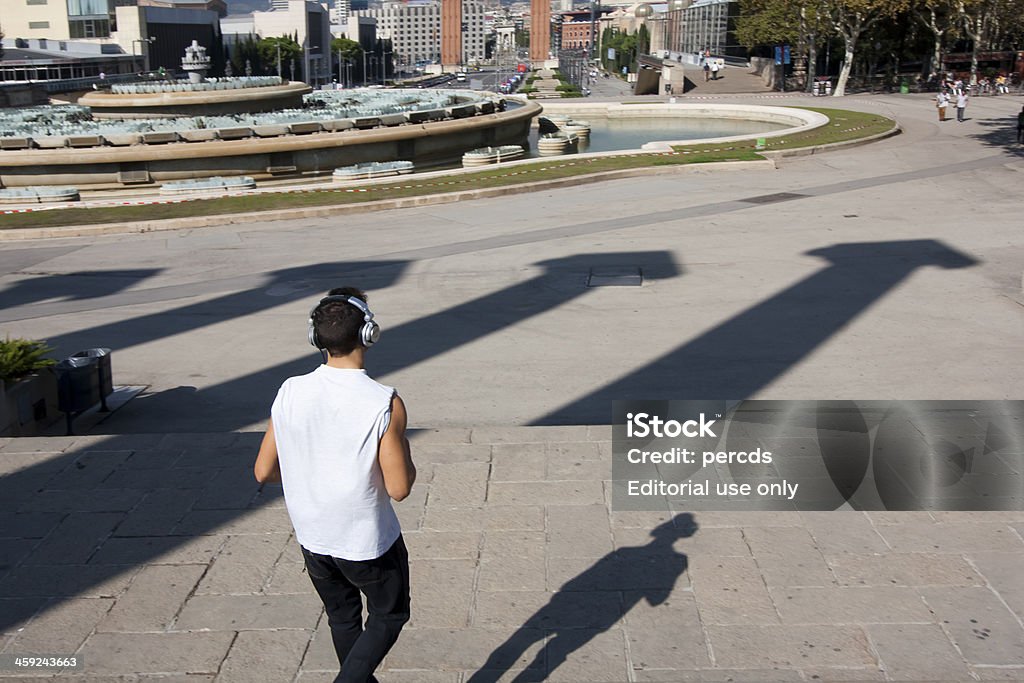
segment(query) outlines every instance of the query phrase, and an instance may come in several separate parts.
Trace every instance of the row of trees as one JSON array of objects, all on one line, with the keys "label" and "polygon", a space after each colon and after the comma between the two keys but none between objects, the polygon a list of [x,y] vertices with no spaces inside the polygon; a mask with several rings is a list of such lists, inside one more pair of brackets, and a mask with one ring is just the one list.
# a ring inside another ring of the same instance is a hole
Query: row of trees
[{"label": "row of trees", "polygon": [[819,52],[826,41],[837,38],[842,42],[844,55],[834,95],[844,95],[855,59],[864,45],[873,46],[875,54],[885,50],[897,65],[901,59],[921,57],[920,47],[910,44],[915,37],[927,37],[932,74],[940,71],[943,51],[958,45],[971,54],[971,82],[977,82],[979,52],[1013,49],[1024,44],[1024,0],[741,0],[741,12],[737,22],[737,39],[749,48],[761,45],[790,44],[799,58],[806,59],[807,84],[813,83]]},{"label": "row of trees", "polygon": [[[621,73],[623,67],[634,68],[638,55],[648,54],[650,50],[650,35],[646,25],[642,24],[635,33],[625,33],[609,27],[602,32],[600,43],[600,60],[605,69],[614,73]],[[614,57],[610,59],[608,55],[609,48],[614,48]]]},{"label": "row of trees", "polygon": [[[303,80],[304,51],[297,39],[297,35],[289,36],[258,38],[250,33],[234,45],[230,52],[230,66],[233,74],[274,75],[279,73],[284,77],[294,80]],[[337,75],[339,59],[342,65],[351,64],[351,75],[354,80],[365,80],[368,74],[364,73],[364,50],[358,42],[347,38],[336,38],[331,41],[329,60],[332,65],[332,74]],[[389,39],[383,39],[376,42],[373,50],[366,54],[378,68],[379,72],[389,79],[394,73],[386,56],[393,56]]]}]

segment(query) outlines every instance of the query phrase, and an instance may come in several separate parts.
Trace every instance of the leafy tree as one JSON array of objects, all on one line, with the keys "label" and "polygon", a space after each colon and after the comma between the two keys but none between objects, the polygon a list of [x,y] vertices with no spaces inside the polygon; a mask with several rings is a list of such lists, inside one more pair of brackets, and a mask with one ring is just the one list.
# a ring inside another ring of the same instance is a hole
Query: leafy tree
[{"label": "leafy tree", "polygon": [[[256,47],[261,64],[267,66],[272,65],[273,73],[282,74],[285,68],[289,68],[292,64],[301,65],[303,61],[303,49],[293,37],[264,37],[257,42]],[[293,72],[288,76],[293,80],[301,80],[301,66]]]},{"label": "leafy tree", "polygon": [[1019,0],[957,0],[957,12],[966,35],[972,41],[971,50],[972,54],[970,83],[977,83],[978,53],[981,51],[1013,46],[1013,42],[1020,39],[1024,23],[1024,11]]},{"label": "leafy tree", "polygon": [[845,90],[852,68],[858,42],[864,33],[883,18],[891,17],[907,7],[907,0],[824,0],[825,7],[833,27],[843,40],[844,46],[844,58],[835,90],[833,96],[840,97],[845,95]]},{"label": "leafy tree", "polygon": [[641,24],[637,31],[637,49],[639,54],[649,54],[650,50],[650,34],[647,28],[646,24]]},{"label": "leafy tree", "polygon": [[799,76],[806,73],[804,85],[809,89],[815,77],[819,48],[831,30],[831,21],[822,0],[806,0],[800,3],[789,0],[741,0],[741,11],[737,21],[737,37],[740,43],[751,49],[758,46],[786,44],[794,45],[795,73]]},{"label": "leafy tree", "polygon": [[931,66],[931,73],[938,73],[941,68],[942,58],[942,47],[946,38],[955,35],[960,21],[956,0],[919,0],[912,8],[912,12],[918,21],[930,31],[933,37],[933,52]]}]

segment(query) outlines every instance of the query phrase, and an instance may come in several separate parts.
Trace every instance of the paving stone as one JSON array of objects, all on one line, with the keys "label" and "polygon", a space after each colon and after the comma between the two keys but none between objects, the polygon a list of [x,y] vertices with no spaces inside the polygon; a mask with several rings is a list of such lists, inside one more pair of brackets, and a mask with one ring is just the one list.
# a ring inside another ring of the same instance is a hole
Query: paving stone
[{"label": "paving stone", "polygon": [[867,626],[867,631],[889,680],[908,680],[915,681],[935,679],[970,680],[970,673],[962,657],[939,626],[934,624],[878,624]]},{"label": "paving stone", "polygon": [[120,513],[82,513],[66,516],[54,530],[38,545],[33,553],[25,560],[26,564],[84,564],[110,535],[125,516]]},{"label": "paving stone", "polygon": [[144,567],[136,574],[128,588],[97,627],[97,631],[120,632],[163,631],[169,628],[206,569],[205,565],[156,565]]},{"label": "paving stone", "polygon": [[277,683],[281,681],[290,681],[298,671],[301,660],[312,634],[312,630],[276,630],[267,632],[259,631],[246,631],[240,632],[231,647],[216,679],[220,683]]},{"label": "paving stone", "polygon": [[483,463],[489,462],[491,457],[491,446],[486,444],[423,444],[411,442],[411,451],[414,461],[418,467],[444,463],[466,463],[470,462]]},{"label": "paving stone", "polygon": [[505,443],[519,444],[543,442],[560,443],[587,440],[587,426],[542,426],[520,427],[487,426],[473,428],[470,437],[472,443],[500,444]]},{"label": "paving stone", "polygon": [[211,473],[209,469],[192,467],[193,468],[168,468],[160,469],[150,468],[146,469],[124,468],[113,471],[102,483],[97,486],[98,489],[115,488],[139,489],[149,491],[163,489],[181,490],[194,489],[203,489],[210,485]]},{"label": "paving stone", "polygon": [[410,564],[411,602],[412,600],[410,627],[446,627],[463,628],[468,625],[473,601],[476,564],[474,560],[427,560],[413,559]]},{"label": "paving stone", "polygon": [[518,629],[510,628],[491,631],[477,628],[463,629],[433,629],[408,628],[404,629],[394,649],[389,653],[386,664],[389,670],[424,669],[443,672],[486,669],[502,671],[526,668],[544,644],[545,631],[537,629]]},{"label": "paving stone", "polygon": [[488,531],[483,534],[483,543],[480,555],[481,559],[489,561],[496,561],[514,558],[542,558],[548,555],[548,549],[545,545],[547,535],[542,531],[504,530]]},{"label": "paving stone", "polygon": [[245,509],[257,494],[260,486],[254,477],[251,462],[245,468],[240,467],[221,469],[212,474],[208,474],[206,487],[193,506],[194,510],[215,509]]},{"label": "paving stone", "polygon": [[947,633],[951,636],[956,646],[971,665],[989,665],[1024,666],[1024,631],[1015,617],[990,589],[983,587],[926,587],[919,590]]},{"label": "paving stone", "polygon": [[548,559],[547,590],[586,591],[617,591],[633,589],[650,589],[657,594],[674,589],[685,589],[690,585],[685,570],[685,561],[683,557],[675,558],[651,555],[624,555],[613,553],[597,560],[585,558]]},{"label": "paving stone", "polygon": [[0,538],[0,577],[2,577],[14,567],[19,564],[32,553],[35,547],[40,544],[39,539]]},{"label": "paving stone", "polygon": [[[681,552],[693,557],[703,556],[710,557],[743,556],[750,557],[750,551],[739,528],[712,527],[707,529],[699,529],[691,536],[678,539],[670,546],[665,549],[669,552]],[[652,539],[650,530],[645,528],[618,528],[612,530],[616,548],[645,545],[650,544]]]},{"label": "paving stone", "polygon": [[305,570],[305,564],[301,562],[286,561],[282,559],[274,567],[264,592],[268,594],[305,594],[314,590],[311,582]]},{"label": "paving stone", "polygon": [[582,681],[615,681],[628,680],[629,673],[625,652],[625,639],[621,629],[615,628],[605,631],[598,631],[590,629],[562,629],[550,635],[545,650],[547,670],[545,681],[575,683]]},{"label": "paving stone", "polygon": [[667,508],[663,511],[618,511],[613,509],[610,514],[610,521],[613,529],[617,529],[638,528],[646,530],[652,529],[671,519],[674,515],[668,511]]},{"label": "paving stone", "polygon": [[410,557],[418,559],[476,559],[479,555],[482,534],[473,532],[451,532],[415,531],[403,534],[408,548]]},{"label": "paving stone", "polygon": [[584,505],[580,506],[548,505],[547,510],[547,523],[548,533],[546,553],[550,558],[579,557],[600,557],[610,552],[614,548],[608,517],[607,508],[603,505]]},{"label": "paving stone", "polygon": [[244,511],[230,510],[202,510],[188,513],[174,529],[173,533],[177,535],[217,535],[228,534],[233,535],[279,533],[290,533],[292,529],[290,521],[285,510],[278,508],[264,508]]},{"label": "paving stone", "polygon": [[37,492],[19,506],[18,511],[25,512],[73,512],[78,513],[125,512],[135,507],[145,494],[143,490],[127,489],[108,489],[101,491],[89,491],[71,490],[57,491],[45,490]]},{"label": "paving stone", "polygon": [[114,536],[129,537],[165,536],[170,534],[189,511],[199,494],[198,490],[162,489],[149,492],[135,508],[128,512],[125,518],[114,531]]},{"label": "paving stone", "polygon": [[889,553],[874,555],[844,554],[835,556],[829,555],[826,559],[840,585],[856,585],[875,586],[892,585],[915,586],[938,585],[982,585],[983,579],[960,555],[942,555],[927,553]]},{"label": "paving stone", "polygon": [[62,597],[66,596],[87,597],[110,597],[119,595],[127,586],[131,578],[138,568],[133,565],[43,565],[33,566],[23,565],[14,569],[0,581],[0,597]]},{"label": "paving stone", "polygon": [[931,516],[938,522],[969,522],[1002,523],[1009,524],[1017,522],[1024,522],[1024,510],[996,510],[991,511],[930,511]]},{"label": "paving stone", "polygon": [[314,629],[323,607],[318,597],[313,593],[304,595],[193,595],[184,605],[173,627],[174,631],[191,631],[204,630],[221,631],[267,629]]},{"label": "paving stone", "polygon": [[855,626],[811,626],[771,625],[762,626],[740,625],[726,626],[708,625],[707,632],[717,665],[726,668],[795,668],[809,664],[819,667],[874,667],[876,662],[863,630]]},{"label": "paving stone", "polygon": [[[97,487],[123,464],[133,451],[85,451],[80,454],[60,472],[50,479],[47,484],[47,488],[53,490],[75,489],[90,490]],[[134,488],[121,486],[111,488]]]},{"label": "paving stone", "polygon": [[840,512],[801,512],[802,516],[817,548],[826,554],[855,553],[863,554],[888,552],[889,548],[864,512],[842,511]]},{"label": "paving stone", "polygon": [[30,620],[49,601],[45,598],[16,598],[0,598],[0,633],[7,635],[14,634]]},{"label": "paving stone", "polygon": [[553,481],[593,480],[601,481],[612,479],[611,459],[599,459],[574,460],[561,456],[553,456],[547,455],[546,480]]},{"label": "paving stone", "polygon": [[407,430],[407,436],[411,444],[418,446],[424,445],[441,444],[466,444],[470,443],[471,429],[467,428],[457,428],[447,427],[443,429],[428,429],[416,428]]},{"label": "paving stone", "polygon": [[906,524],[877,527],[879,531],[895,552],[964,553],[995,550],[1002,551],[1024,551],[1024,544],[1018,536],[1012,532],[1008,525],[1001,523],[960,522],[962,523]]},{"label": "paving stone", "polygon": [[480,563],[478,577],[478,588],[482,591],[542,591],[547,588],[546,573],[546,562],[543,555],[520,557],[503,557],[492,559],[483,559]]},{"label": "paving stone", "polygon": [[[843,668],[835,667],[831,668],[817,667],[812,667],[801,668],[804,679],[808,681],[819,681],[823,683],[840,683],[844,682],[855,683],[865,683],[873,681],[884,681],[888,680],[884,671],[876,667],[872,668]],[[940,681],[930,681],[926,683],[943,683]],[[951,681],[948,683],[960,683]]]},{"label": "paving stone", "polygon": [[601,442],[611,444],[613,437],[611,425],[587,425],[587,440],[592,441]]},{"label": "paving stone", "polygon": [[[756,520],[757,528],[774,527],[803,527],[803,521],[798,512],[782,511],[760,511],[753,515],[748,511],[702,511],[692,513],[699,528],[726,527],[750,527],[752,520]],[[688,512],[688,510],[679,510],[675,512]]]},{"label": "paving stone", "polygon": [[212,433],[173,433],[165,435],[159,442],[157,448],[162,449],[185,449],[186,451],[203,449],[208,450],[220,450],[229,448],[238,442],[240,436],[233,432],[214,432]]},{"label": "paving stone", "polygon": [[73,436],[33,437],[19,437],[6,442],[2,449],[5,460],[10,455],[22,453],[30,454],[41,453],[52,454],[75,450],[75,446],[80,437]]},{"label": "paving stone", "polygon": [[1024,618],[1024,580],[1022,580],[1022,570],[1024,570],[1024,553],[1014,552],[980,552],[971,554],[970,558],[972,562],[984,576],[991,587],[1019,618]]},{"label": "paving stone", "polygon": [[650,669],[665,669],[684,670],[711,666],[709,655],[696,602],[693,595],[679,592],[674,593],[663,602],[651,605],[645,594],[628,591],[623,594],[625,630],[628,639],[630,656],[635,675],[639,678],[640,672]]},{"label": "paving stone", "polygon": [[126,469],[133,471],[148,469],[168,469],[173,468],[176,462],[181,458],[185,451],[183,448],[169,449],[148,448],[140,450],[135,450],[125,463]]},{"label": "paving stone", "polygon": [[47,605],[19,632],[10,647],[12,651],[22,654],[73,655],[104,616],[114,603],[113,599],[103,598],[56,600]]},{"label": "paving stone", "polygon": [[43,538],[55,528],[63,519],[64,513],[28,512],[24,513],[4,512],[0,514],[0,537],[19,539],[36,539]]},{"label": "paving stone", "polygon": [[935,523],[935,519],[930,512],[924,511],[868,511],[866,513],[869,519],[877,526],[890,525],[919,524],[926,525]]},{"label": "paving stone", "polygon": [[890,586],[868,587],[786,587],[768,588],[783,623],[796,624],[860,624],[893,623],[927,623],[935,621],[914,588]]},{"label": "paving stone", "polygon": [[391,671],[387,672],[377,672],[376,677],[380,683],[459,683],[460,676],[458,673],[419,671]]},{"label": "paving stone", "polygon": [[706,624],[775,624],[780,621],[777,612],[753,558],[735,557],[700,557],[690,559],[688,572],[702,620]]},{"label": "paving stone", "polygon": [[253,536],[229,536],[196,590],[196,594],[235,594],[258,593],[262,590],[290,538],[290,534],[278,533]]},{"label": "paving stone", "polygon": [[813,539],[805,529],[789,527],[747,527],[743,529],[744,536],[755,558],[766,583],[770,586],[820,586],[834,584],[834,577]]},{"label": "paving stone", "polygon": [[604,488],[601,481],[552,482],[502,482],[492,481],[489,488],[488,503],[500,505],[542,505],[554,500],[562,504],[575,505],[604,504]]},{"label": "paving stone", "polygon": [[7,474],[0,477],[0,511],[11,513],[21,511],[37,511],[35,499],[45,487],[47,481],[52,477],[53,473],[30,471],[26,473]]},{"label": "paving stone", "polygon": [[430,492],[430,502],[448,506],[474,506],[483,504],[487,494],[487,481],[490,468],[490,463],[459,463],[457,464],[437,464],[433,466],[433,475]]},{"label": "paving stone", "polygon": [[[224,468],[235,468],[241,470],[252,467],[258,450],[258,445],[254,447],[218,447],[207,444],[198,446],[182,446],[183,452],[180,458],[175,462],[174,467],[196,467],[210,470]],[[176,448],[176,446],[165,446],[169,448]]]},{"label": "paving stone", "polygon": [[1024,679],[1024,667],[1003,667],[973,666],[969,670],[979,679],[985,681],[989,680],[1000,681],[1011,681],[1018,683]]},{"label": "paving stone", "polygon": [[547,464],[546,446],[542,442],[532,444],[499,444],[491,447],[492,474],[490,478],[492,482],[539,481],[545,479]]},{"label": "paving stone", "polygon": [[763,683],[769,681],[773,683],[787,683],[806,680],[798,670],[772,669],[703,669],[685,670],[665,669],[661,670],[653,669],[634,670],[635,681],[645,683]]},{"label": "paving stone", "polygon": [[334,649],[326,614],[321,614],[310,642],[304,654],[301,669],[305,671],[323,671],[330,672],[332,683],[340,668],[337,656]]},{"label": "paving stone", "polygon": [[131,537],[127,538],[113,537],[107,539],[89,559],[89,564],[201,564],[205,565],[212,561],[224,543],[224,538],[215,536],[199,536],[192,538],[177,536],[162,536],[158,537]]},{"label": "paving stone", "polygon": [[427,505],[423,526],[424,530],[465,531],[500,530],[543,530],[545,526],[543,505],[513,505],[509,506],[491,505],[484,507],[455,507],[435,505]]},{"label": "paving stone", "polygon": [[592,628],[606,629],[617,623],[623,614],[623,602],[620,592],[560,592],[552,593],[545,591],[479,591],[476,596],[476,605],[473,617],[473,625],[486,629],[495,629],[509,625],[531,629],[540,628],[552,630],[563,629]]},{"label": "paving stone", "polygon": [[235,637],[235,632],[207,632],[199,633],[97,633],[90,636],[80,652],[92,673],[99,674],[113,673],[130,674],[141,671],[200,674],[206,673],[215,674]]}]

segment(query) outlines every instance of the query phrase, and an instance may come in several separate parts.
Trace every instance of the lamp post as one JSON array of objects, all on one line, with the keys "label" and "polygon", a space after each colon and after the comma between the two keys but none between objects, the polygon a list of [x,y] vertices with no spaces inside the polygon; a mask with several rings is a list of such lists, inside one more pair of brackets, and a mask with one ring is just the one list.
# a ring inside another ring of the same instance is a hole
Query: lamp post
[{"label": "lamp post", "polygon": [[277,74],[279,78],[282,78],[281,50],[281,49],[279,40],[276,44],[277,60]]},{"label": "lamp post", "polygon": [[[133,39],[132,43],[133,53],[133,61],[137,66],[137,61],[134,59],[135,55],[135,43],[150,45],[156,41],[156,36],[151,36],[148,38]],[[150,62],[149,57],[149,50],[147,46],[144,52],[144,59],[143,70],[147,72],[149,71]]]},{"label": "lamp post", "polygon": [[367,54],[365,50],[363,52],[363,87],[365,88],[367,85]]},{"label": "lamp post", "polygon": [[389,63],[388,56],[394,53],[392,50],[382,51],[382,65],[383,75],[382,82],[384,86],[387,86],[388,74],[388,65]]},{"label": "lamp post", "polygon": [[312,53],[314,50],[319,51],[321,46],[310,46],[307,41],[305,52],[305,61],[304,66],[306,79],[308,84],[314,87],[316,86],[316,77],[312,72]]}]

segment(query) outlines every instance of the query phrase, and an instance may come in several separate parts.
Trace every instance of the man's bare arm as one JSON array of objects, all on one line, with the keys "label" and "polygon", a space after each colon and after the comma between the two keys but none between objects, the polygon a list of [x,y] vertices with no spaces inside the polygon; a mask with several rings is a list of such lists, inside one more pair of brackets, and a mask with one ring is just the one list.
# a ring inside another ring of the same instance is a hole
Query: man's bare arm
[{"label": "man's bare arm", "polygon": [[254,468],[254,475],[259,483],[281,482],[281,473],[279,465],[278,454],[273,428],[272,419],[268,424],[267,430],[261,444]]},{"label": "man's bare arm", "polygon": [[407,415],[404,403],[396,393],[392,400],[390,424],[380,440],[378,457],[384,480],[385,488],[392,499],[400,501],[408,497],[416,478],[416,470],[411,457],[410,445],[406,437]]}]

